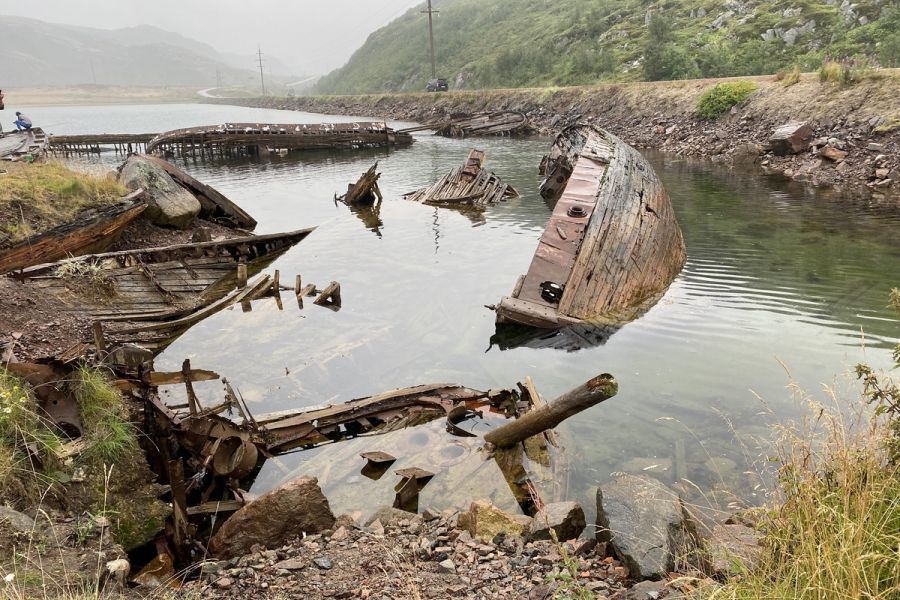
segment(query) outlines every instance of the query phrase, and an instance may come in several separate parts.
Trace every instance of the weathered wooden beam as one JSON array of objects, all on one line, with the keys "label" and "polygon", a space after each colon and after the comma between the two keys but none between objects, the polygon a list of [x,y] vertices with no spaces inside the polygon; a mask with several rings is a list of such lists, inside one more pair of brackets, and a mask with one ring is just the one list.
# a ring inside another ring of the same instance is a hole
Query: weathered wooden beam
[{"label": "weathered wooden beam", "polygon": [[545,405],[530,411],[524,415],[489,432],[484,437],[485,441],[499,447],[505,447],[513,445],[558,425],[567,418],[616,395],[619,386],[611,374],[602,374],[573,389]]}]

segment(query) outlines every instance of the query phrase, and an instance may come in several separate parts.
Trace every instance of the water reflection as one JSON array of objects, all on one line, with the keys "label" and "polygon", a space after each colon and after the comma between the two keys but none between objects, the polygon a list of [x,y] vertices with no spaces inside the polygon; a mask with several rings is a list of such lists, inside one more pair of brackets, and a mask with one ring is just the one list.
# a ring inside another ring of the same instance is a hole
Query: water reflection
[{"label": "water reflection", "polygon": [[[594,488],[620,471],[652,474],[667,482],[688,477],[706,497],[727,504],[730,500],[757,501],[771,424],[800,415],[803,408],[788,397],[785,364],[797,385],[812,391],[860,360],[887,367],[900,327],[886,304],[890,287],[900,281],[899,218],[862,205],[835,204],[824,194],[702,163],[653,154],[649,156],[671,196],[688,248],[688,264],[657,306],[598,345],[509,343],[510,350],[485,352],[496,332],[493,313],[483,307],[508,294],[528,265],[551,211],[538,192],[538,164],[551,142],[543,139],[454,140],[421,135],[412,147],[384,154],[370,152],[288,156],[257,163],[186,163],[191,174],[217,187],[259,219],[261,233],[318,225],[316,232],[273,264],[287,281],[302,272],[304,282],[341,281],[344,303],[340,314],[310,306],[301,311],[286,301],[281,313],[272,301],[255,301],[252,312],[223,311],[184,334],[156,363],[160,370],[177,370],[186,357],[197,367],[228,374],[256,414],[337,402],[409,385],[453,381],[478,389],[501,388],[532,374],[541,393],[549,399],[602,371],[617,375],[620,395],[565,423],[572,495],[592,507]],[[522,193],[519,199],[489,207],[479,228],[461,214],[402,201],[402,195],[449,172],[473,144],[488,154],[487,166]],[[382,170],[381,238],[362,230],[359,217],[332,200],[377,159]],[[288,121],[295,112],[259,117],[251,108],[211,107],[228,113],[195,121]],[[106,109],[78,110],[79,133],[106,130]],[[172,107],[135,116],[135,122],[171,121]],[[313,456],[299,453],[284,465],[290,473]],[[41,122],[54,118],[46,108]],[[69,108],[56,110],[67,120]]]}]

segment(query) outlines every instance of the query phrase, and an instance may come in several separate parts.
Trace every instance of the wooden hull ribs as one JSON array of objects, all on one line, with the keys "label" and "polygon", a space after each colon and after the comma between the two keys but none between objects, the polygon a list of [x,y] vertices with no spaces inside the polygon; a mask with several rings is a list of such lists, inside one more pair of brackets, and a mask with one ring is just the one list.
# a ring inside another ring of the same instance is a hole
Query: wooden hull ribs
[{"label": "wooden hull ribs", "polygon": [[615,136],[596,126],[580,124],[564,129],[541,166],[546,178],[540,192],[548,199],[558,198],[550,220],[541,238],[528,271],[517,283],[515,290],[496,307],[498,323],[517,323],[534,327],[553,329],[588,323],[606,326],[634,319],[658,300],[683,267],[686,257],[684,241],[668,196],[649,163],[635,150]]},{"label": "wooden hull ribs", "polygon": [[297,124],[230,123],[179,129],[159,134],[147,144],[147,152],[186,156],[219,155],[258,155],[264,153],[286,153],[291,151],[325,149],[350,149],[384,147],[399,147],[411,145],[413,141],[411,134],[396,131],[382,122],[355,122],[351,123]]},{"label": "wooden hull ribs", "polygon": [[15,161],[24,160],[30,155],[33,161],[38,158],[42,153],[48,149],[48,140],[44,131],[39,126],[26,131],[9,133],[5,135],[0,136],[0,160]]},{"label": "wooden hull ribs", "polygon": [[496,203],[519,197],[519,193],[511,186],[502,182],[498,176],[483,168],[486,153],[472,148],[464,165],[453,170],[429,186],[404,195],[405,199],[429,205],[451,207],[460,209],[481,211]]},{"label": "wooden hull ribs", "polygon": [[25,282],[57,297],[74,313],[99,325],[100,340],[96,324],[94,345],[98,348],[123,344],[137,344],[154,353],[160,351],[195,323],[237,302],[248,301],[268,293],[275,284],[270,276],[262,275],[243,286],[238,283],[239,265],[245,265],[247,273],[254,275],[312,232],[314,227],[291,232],[245,237],[216,241],[88,255],[55,263],[39,265],[23,270],[20,275]]}]

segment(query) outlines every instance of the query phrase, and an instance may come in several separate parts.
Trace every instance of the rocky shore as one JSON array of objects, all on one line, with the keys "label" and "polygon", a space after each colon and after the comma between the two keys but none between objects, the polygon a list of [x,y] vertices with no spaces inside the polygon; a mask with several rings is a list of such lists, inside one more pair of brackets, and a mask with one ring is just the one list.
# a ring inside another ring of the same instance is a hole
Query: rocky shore
[{"label": "rocky shore", "polygon": [[[222,103],[323,113],[368,116],[420,122],[438,121],[455,115],[486,111],[513,110],[525,113],[538,134],[554,134],[568,124],[581,120],[593,121],[635,146],[688,156],[705,157],[723,164],[758,170],[818,186],[832,187],[847,195],[900,208],[900,112],[895,99],[900,95],[900,76],[889,69],[851,85],[820,82],[815,74],[804,75],[799,82],[788,87],[773,77],[750,78],[759,86],[749,99],[713,121],[699,116],[696,109],[699,96],[718,82],[714,80],[612,84],[588,87],[453,92],[445,94],[391,94],[360,96],[325,96],[220,100]],[[772,152],[770,139],[775,129],[794,120],[810,126],[811,142],[799,152],[781,156]]]}]

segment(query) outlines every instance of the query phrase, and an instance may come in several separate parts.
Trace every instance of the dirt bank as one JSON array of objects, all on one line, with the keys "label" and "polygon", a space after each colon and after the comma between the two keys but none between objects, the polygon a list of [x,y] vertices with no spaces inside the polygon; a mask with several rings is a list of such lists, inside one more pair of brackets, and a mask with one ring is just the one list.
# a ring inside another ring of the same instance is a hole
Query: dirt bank
[{"label": "dirt bank", "polygon": [[[651,148],[688,156],[706,157],[728,164],[755,165],[762,170],[823,186],[834,186],[853,194],[900,206],[900,156],[900,104],[900,74],[887,69],[853,85],[820,82],[816,74],[805,74],[796,85],[787,86],[773,77],[752,78],[759,87],[749,99],[715,120],[703,119],[695,112],[700,95],[719,81],[711,80],[618,84],[584,87],[453,92],[442,94],[411,94],[248,99],[220,101],[232,104],[336,114],[362,115],[423,122],[443,119],[453,114],[513,109],[525,113],[539,133],[553,134],[575,120],[592,120],[637,147]],[[848,155],[837,162],[820,156],[815,149],[782,158],[767,152],[766,145],[774,128],[792,120],[807,121],[822,144],[830,140]]]}]

